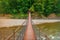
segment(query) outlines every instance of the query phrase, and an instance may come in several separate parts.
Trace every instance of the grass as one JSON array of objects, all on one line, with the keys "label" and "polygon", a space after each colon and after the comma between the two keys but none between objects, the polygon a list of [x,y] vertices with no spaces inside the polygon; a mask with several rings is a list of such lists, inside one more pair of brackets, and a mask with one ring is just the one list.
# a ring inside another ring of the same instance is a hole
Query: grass
[{"label": "grass", "polygon": [[27,14],[20,13],[22,14],[18,13],[20,14],[12,14],[12,17],[10,18],[17,19],[26,19],[27,18]]},{"label": "grass", "polygon": [[0,17],[5,18],[17,19],[26,19],[28,15],[29,14],[18,13],[20,14],[0,14]]},{"label": "grass", "polygon": [[60,13],[56,14],[58,16],[56,17],[60,17]]}]

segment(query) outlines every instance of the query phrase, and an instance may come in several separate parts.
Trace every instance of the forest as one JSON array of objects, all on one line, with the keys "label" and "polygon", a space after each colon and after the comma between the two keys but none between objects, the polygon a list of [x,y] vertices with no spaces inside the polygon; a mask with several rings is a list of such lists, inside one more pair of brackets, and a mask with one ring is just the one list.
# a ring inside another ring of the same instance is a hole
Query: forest
[{"label": "forest", "polygon": [[[15,16],[15,19],[17,15],[17,18],[24,18],[25,17],[26,19],[28,11],[30,10],[31,13],[35,15],[34,13],[38,14],[39,16],[37,17],[41,16],[48,17],[50,14],[54,14],[58,17],[60,17],[60,0],[0,0],[0,14],[10,14],[14,16],[13,19]],[[53,15],[53,16],[54,16],[55,15]]]}]

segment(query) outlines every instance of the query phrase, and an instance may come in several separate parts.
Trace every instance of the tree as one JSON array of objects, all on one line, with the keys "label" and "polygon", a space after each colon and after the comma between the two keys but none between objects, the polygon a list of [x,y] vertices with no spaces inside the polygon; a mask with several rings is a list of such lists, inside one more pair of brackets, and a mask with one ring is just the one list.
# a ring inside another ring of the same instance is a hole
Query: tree
[{"label": "tree", "polygon": [[39,1],[35,0],[34,7],[36,12],[40,13],[40,16],[42,14],[46,16],[47,16],[52,13],[55,13],[57,8],[57,0],[37,0]]},{"label": "tree", "polygon": [[57,4],[57,13],[60,13],[60,0],[56,0],[58,1]]},{"label": "tree", "polygon": [[44,5],[45,7],[45,1],[47,0],[37,0],[39,1],[35,0],[34,7],[35,11],[38,12],[41,16],[41,14],[44,15],[44,9],[45,11]]},{"label": "tree", "polygon": [[[27,13],[28,10],[39,13],[40,16],[41,14],[47,16],[52,13],[56,13],[58,10],[58,13],[60,9],[58,8],[60,8],[59,3],[60,3],[59,0],[58,1],[56,0],[0,0],[3,2],[1,4],[4,11],[4,13],[10,13],[14,14],[21,13]],[[57,3],[58,3],[58,4],[57,5]],[[1,7],[1,6],[0,5],[0,7]]]},{"label": "tree", "polygon": [[50,15],[52,13],[56,13],[57,9],[57,0],[46,0],[45,4],[44,8],[45,6],[44,15],[46,16]]},{"label": "tree", "polygon": [[15,13],[13,14],[20,13],[27,13],[28,9],[29,10],[33,3],[33,0],[10,0],[6,1],[3,1],[2,3],[5,13]]}]

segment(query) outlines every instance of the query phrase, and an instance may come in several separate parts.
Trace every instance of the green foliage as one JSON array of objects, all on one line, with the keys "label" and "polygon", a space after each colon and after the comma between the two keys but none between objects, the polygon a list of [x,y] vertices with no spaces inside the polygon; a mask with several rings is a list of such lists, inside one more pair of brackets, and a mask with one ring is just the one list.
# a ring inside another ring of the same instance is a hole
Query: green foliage
[{"label": "green foliage", "polygon": [[21,13],[17,14],[12,14],[10,18],[15,19],[26,19],[27,18],[27,14]]},{"label": "green foliage", "polygon": [[46,0],[45,10],[44,10],[47,16],[48,15],[51,13],[56,13],[57,10],[56,9],[57,7],[56,6],[57,2],[56,4],[57,0],[55,3],[55,0],[48,0],[47,2]]},{"label": "green foliage", "polygon": [[60,13],[59,9],[60,11],[60,0],[0,0],[0,14],[1,12],[6,13],[15,14],[19,13],[23,13],[25,15],[27,12],[29,10],[33,12],[35,12],[39,13],[39,15],[43,14],[43,15],[47,16],[52,13]]},{"label": "green foliage", "polygon": [[37,1],[35,0],[34,7],[36,12],[37,11],[39,13],[44,15],[47,16],[52,13],[56,13],[57,11],[57,0],[39,0]]},{"label": "green foliage", "polygon": [[5,13],[13,13],[14,14],[24,12],[22,13],[27,13],[27,12],[30,8],[33,3],[33,0],[11,0],[5,1],[3,0],[2,3],[4,10]]},{"label": "green foliage", "polygon": [[57,13],[60,13],[60,0],[58,0],[57,9]]},{"label": "green foliage", "polygon": [[37,0],[39,1],[35,1],[34,5],[35,11],[40,12],[38,13],[43,13],[44,11],[44,6],[45,0]]},{"label": "green foliage", "polygon": [[29,10],[32,12],[36,11],[34,10],[34,6],[32,5]]}]

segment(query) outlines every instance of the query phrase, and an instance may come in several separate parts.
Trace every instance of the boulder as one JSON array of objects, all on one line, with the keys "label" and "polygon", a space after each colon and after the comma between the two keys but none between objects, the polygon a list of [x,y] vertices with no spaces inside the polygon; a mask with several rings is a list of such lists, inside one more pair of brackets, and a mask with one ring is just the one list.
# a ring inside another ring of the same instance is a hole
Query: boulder
[{"label": "boulder", "polygon": [[49,15],[48,18],[56,18],[57,17],[55,13],[53,13]]}]

